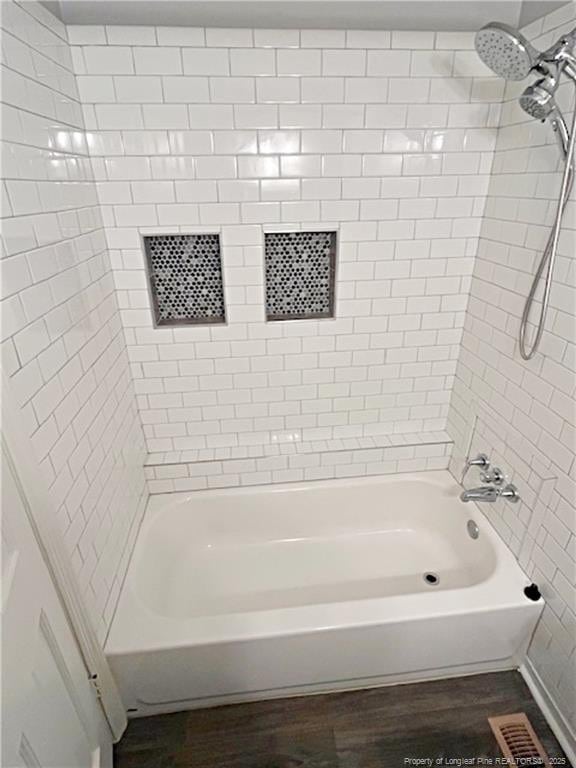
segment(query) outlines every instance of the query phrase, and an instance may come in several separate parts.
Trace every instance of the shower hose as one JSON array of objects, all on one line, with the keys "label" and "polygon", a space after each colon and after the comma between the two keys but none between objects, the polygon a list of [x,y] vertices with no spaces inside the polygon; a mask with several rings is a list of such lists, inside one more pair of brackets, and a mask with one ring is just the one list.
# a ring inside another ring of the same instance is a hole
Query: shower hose
[{"label": "shower hose", "polygon": [[[574,177],[574,150],[576,131],[576,107],[575,107],[572,120],[572,124],[565,153],[565,163],[558,205],[553,226],[551,230],[534,278],[523,312],[520,326],[519,339],[520,354],[524,360],[530,360],[535,354],[539,346],[543,333],[550,297],[554,265],[556,257],[563,215],[573,187]],[[540,314],[534,337],[531,345],[527,340],[527,334],[529,319],[535,299],[535,295],[541,278],[546,268],[546,273],[544,289],[540,309]]]}]

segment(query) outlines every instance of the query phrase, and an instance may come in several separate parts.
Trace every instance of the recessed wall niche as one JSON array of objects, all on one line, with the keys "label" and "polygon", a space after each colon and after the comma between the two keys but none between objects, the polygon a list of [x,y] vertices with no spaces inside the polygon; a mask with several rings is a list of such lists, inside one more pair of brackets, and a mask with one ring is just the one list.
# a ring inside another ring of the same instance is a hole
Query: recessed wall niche
[{"label": "recessed wall niche", "polygon": [[335,271],[336,253],[336,231],[297,231],[291,232],[265,233],[266,311],[266,316],[269,321],[304,319],[329,318],[334,316]]},{"label": "recessed wall niche", "polygon": [[226,320],[223,287],[220,242],[219,234],[194,234],[144,235],[144,244],[154,319],[157,326],[163,326],[224,323]]}]

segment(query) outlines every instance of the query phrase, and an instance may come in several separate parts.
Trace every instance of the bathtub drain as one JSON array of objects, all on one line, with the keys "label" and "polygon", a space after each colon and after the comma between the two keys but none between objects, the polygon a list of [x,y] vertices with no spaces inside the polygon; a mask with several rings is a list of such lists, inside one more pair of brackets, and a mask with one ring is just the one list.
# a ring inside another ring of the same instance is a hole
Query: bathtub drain
[{"label": "bathtub drain", "polygon": [[423,575],[424,580],[427,584],[431,586],[435,586],[439,584],[440,580],[438,575],[432,572],[428,572]]}]

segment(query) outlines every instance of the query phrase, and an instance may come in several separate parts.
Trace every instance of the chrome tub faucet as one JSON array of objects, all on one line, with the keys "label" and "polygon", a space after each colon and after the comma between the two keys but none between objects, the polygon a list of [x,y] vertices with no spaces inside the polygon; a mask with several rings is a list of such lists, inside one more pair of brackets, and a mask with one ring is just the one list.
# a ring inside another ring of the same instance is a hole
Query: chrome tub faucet
[{"label": "chrome tub faucet", "polygon": [[460,495],[461,501],[466,502],[472,501],[493,503],[499,498],[503,498],[513,503],[518,502],[520,498],[516,487],[510,483],[504,485],[505,480],[505,476],[501,469],[497,467],[491,467],[490,461],[487,455],[483,453],[480,453],[474,458],[467,457],[462,473],[460,483],[462,486],[468,470],[472,467],[477,467],[482,470],[480,476],[482,481],[485,485],[475,488],[463,491]]}]

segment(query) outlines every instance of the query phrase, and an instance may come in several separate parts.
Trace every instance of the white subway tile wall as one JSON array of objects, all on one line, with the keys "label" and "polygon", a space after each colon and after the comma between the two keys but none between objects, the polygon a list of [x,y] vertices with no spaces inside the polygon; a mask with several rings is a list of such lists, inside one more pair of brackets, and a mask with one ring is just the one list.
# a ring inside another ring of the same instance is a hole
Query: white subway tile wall
[{"label": "white subway tile wall", "polygon": [[[516,508],[502,502],[482,508],[530,576],[539,586],[547,602],[528,655],[565,718],[576,728],[576,464],[575,457],[576,313],[576,197],[573,192],[565,216],[542,347],[531,362],[521,361],[517,342],[521,312],[556,208],[560,184],[560,159],[551,128],[527,117],[517,105],[517,97],[526,83],[510,86],[506,93],[478,254],[476,258],[470,298],[449,417],[449,431],[456,443],[451,468],[459,473],[475,415],[479,420],[473,432],[472,451],[485,450],[496,464],[508,471],[523,500]],[[575,25],[576,3],[570,3],[529,26],[524,32],[541,50],[547,47]],[[568,83],[559,88],[558,100],[570,121],[574,103],[572,86]]]},{"label": "white subway tile wall", "polygon": [[[104,637],[113,613],[145,501],[144,445],[97,195],[88,157],[86,135],[64,26],[39,4],[2,2],[3,251],[0,266],[2,277],[2,366],[11,383],[47,483],[60,527],[100,639]],[[109,65],[116,69],[122,59],[112,55]]]},{"label": "white subway tile wall", "polygon": [[[530,648],[530,658],[565,717],[575,723],[576,576],[574,422],[575,205],[568,205],[543,349],[531,363],[522,363],[515,348],[521,311],[559,187],[558,153],[548,127],[526,118],[516,105],[517,87],[508,89],[476,59],[470,33],[72,26],[68,31],[37,3],[3,3],[3,124],[4,142],[3,365],[13,379],[25,422],[47,477],[70,552],[102,637],[113,611],[143,502],[143,462],[151,493],[442,468],[458,472],[467,449],[488,451],[517,484],[523,501],[515,507],[499,503],[484,510],[543,593],[548,603]],[[190,328],[153,328],[141,238],[144,234],[220,233],[228,325]],[[299,230],[337,230],[336,319],[265,323],[263,233]],[[525,33],[540,46],[547,46],[576,19],[574,2],[532,24]],[[566,110],[572,106],[567,88],[558,95]]]},{"label": "white subway tile wall", "polygon": [[[444,431],[495,142],[503,84],[470,57],[472,34],[456,36],[451,48],[445,34],[311,30],[139,29],[132,37],[102,28],[69,28],[90,142],[90,149],[148,450],[157,464],[162,454],[182,452],[294,443]],[[143,234],[217,231],[221,234],[228,324],[222,327],[154,329],[149,305],[141,240]],[[299,230],[337,230],[336,319],[265,323],[263,232]],[[236,472],[237,483],[249,480]]]}]

